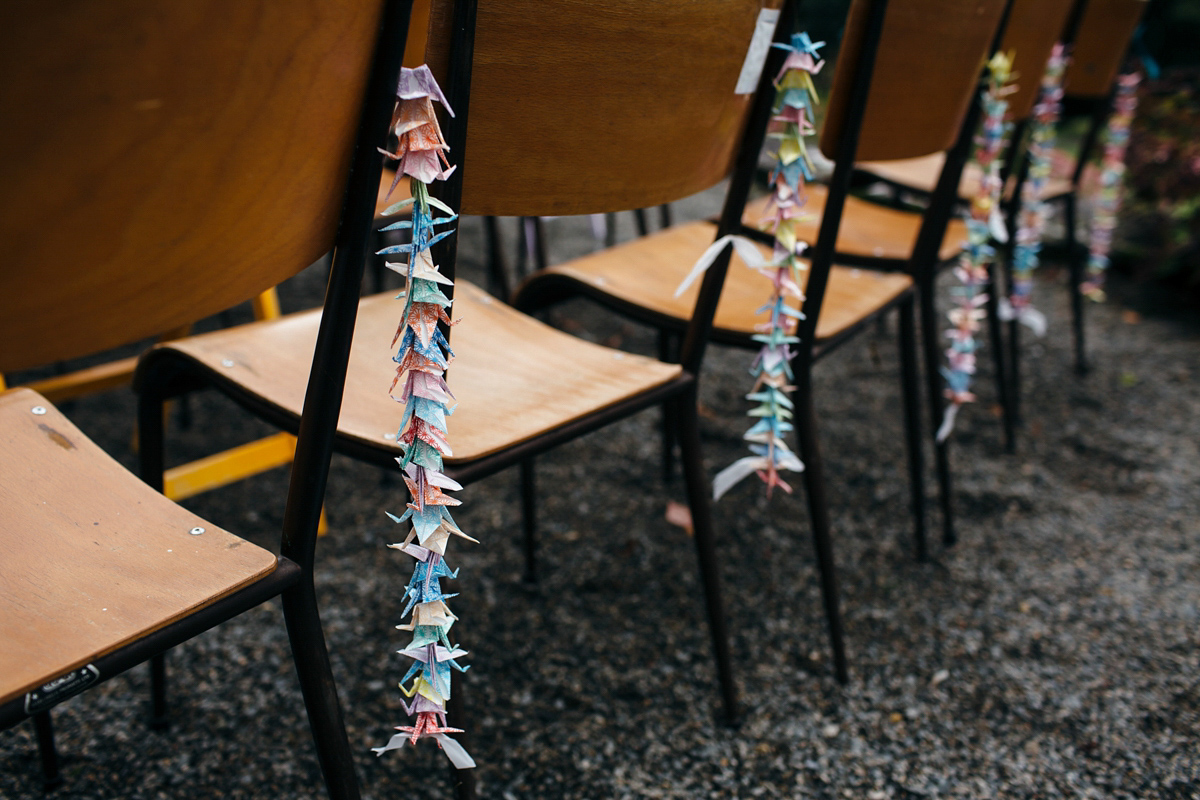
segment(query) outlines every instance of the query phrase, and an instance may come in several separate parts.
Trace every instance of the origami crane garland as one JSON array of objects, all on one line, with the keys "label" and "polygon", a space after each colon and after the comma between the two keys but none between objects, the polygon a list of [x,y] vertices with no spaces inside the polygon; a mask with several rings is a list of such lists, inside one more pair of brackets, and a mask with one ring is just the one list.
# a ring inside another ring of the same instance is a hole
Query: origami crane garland
[{"label": "origami crane garland", "polygon": [[[392,341],[397,369],[389,391],[405,408],[396,439],[405,453],[397,459],[411,498],[402,516],[387,515],[398,525],[411,520],[412,527],[403,542],[388,545],[416,558],[415,570],[403,593],[406,604],[401,616],[412,615],[409,622],[396,627],[414,634],[410,643],[398,653],[414,660],[399,686],[412,703],[400,701],[415,723],[400,727],[385,746],[372,748],[377,755],[432,737],[459,770],[476,766],[462,745],[448,735],[463,730],[447,726],[446,703],[451,695],[451,668],[464,673],[467,669],[456,661],[467,652],[450,643],[448,633],[456,618],[444,601],[457,595],[443,593],[440,580],[458,577],[445,562],[446,545],[452,535],[476,542],[456,525],[448,509],[462,503],[444,492],[463,488],[443,473],[443,457],[453,455],[446,434],[446,416],[453,412],[453,397],[443,375],[454,354],[437,323],[452,324],[447,311],[452,303],[438,286],[452,284],[431,260],[430,246],[453,234],[454,229],[436,230],[457,220],[454,211],[428,193],[428,184],[453,173],[444,153],[449,149],[440,131],[432,100],[436,100],[454,115],[428,68],[402,69],[392,127],[399,141],[396,153],[381,152],[399,161],[393,191],[403,176],[409,176],[413,196],[385,210],[390,215],[411,207],[410,218],[382,229],[410,231],[410,243],[383,248],[378,255],[406,254],[408,263],[386,264],[407,279],[401,322]],[[445,216],[434,217],[435,208]]]},{"label": "origami crane garland", "polygon": [[799,457],[787,446],[786,437],[793,429],[791,391],[793,349],[799,341],[795,334],[798,322],[805,315],[787,301],[804,302],[801,272],[809,268],[800,258],[808,246],[797,237],[806,199],[805,182],[814,176],[804,137],[813,134],[813,107],[820,102],[811,78],[825,63],[817,55],[824,42],[813,42],[807,33],[797,33],[788,44],[772,44],[789,52],[774,82],[776,94],[773,116],[774,132],[768,136],[778,140],[777,162],[770,178],[772,215],[765,222],[776,238],[771,259],[764,258],[753,241],[739,236],[721,236],[702,256],[676,292],[677,297],[731,244],[744,263],[770,280],[773,291],[759,313],[770,313],[767,322],[754,326],[758,332],[752,338],[763,345],[749,370],[756,379],[747,399],[758,404],[747,413],[757,420],[744,436],[753,455],[739,459],[714,477],[714,500],[752,473],[765,482],[768,497],[776,486],[788,493],[793,489],[780,477],[780,470],[800,472],[805,468]]},{"label": "origami crane garland", "polygon": [[1115,226],[1121,198],[1120,193],[1125,170],[1125,155],[1129,140],[1130,127],[1138,103],[1137,92],[1140,76],[1135,72],[1118,77],[1113,113],[1110,117],[1102,161],[1099,193],[1094,203],[1090,234],[1088,276],[1080,290],[1091,299],[1100,303],[1106,298],[1103,288]]},{"label": "origami crane garland", "polygon": [[977,333],[985,313],[986,293],[984,289],[989,281],[989,267],[996,254],[990,243],[991,238],[1006,239],[1006,233],[1000,211],[1002,185],[1000,155],[1010,128],[1004,118],[1009,104],[1005,97],[1015,89],[1009,83],[1011,76],[1011,58],[998,51],[989,62],[982,94],[983,119],[973,157],[983,172],[979,191],[972,200],[966,221],[967,242],[954,272],[961,285],[951,290],[958,298],[958,305],[947,314],[953,326],[947,333],[951,343],[946,352],[948,363],[941,371],[947,383],[945,394],[950,403],[937,433],[938,442],[950,436],[960,405],[976,400],[969,387],[976,368]]},{"label": "origami crane garland", "polygon": [[1022,187],[1021,206],[1013,253],[1012,280],[1007,318],[1019,320],[1040,336],[1045,333],[1045,317],[1033,307],[1031,302],[1032,272],[1037,267],[1047,218],[1048,205],[1043,198],[1050,173],[1057,126],[1061,114],[1063,90],[1062,79],[1069,60],[1061,43],[1057,43],[1053,48],[1041,81],[1038,99],[1030,122],[1029,164],[1027,178]]}]

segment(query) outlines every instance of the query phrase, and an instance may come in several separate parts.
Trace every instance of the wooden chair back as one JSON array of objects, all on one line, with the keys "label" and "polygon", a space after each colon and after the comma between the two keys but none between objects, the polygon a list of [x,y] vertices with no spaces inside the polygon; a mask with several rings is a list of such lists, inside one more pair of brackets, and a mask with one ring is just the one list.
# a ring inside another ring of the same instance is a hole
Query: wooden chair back
[{"label": "wooden chair back", "polygon": [[[858,142],[858,160],[867,161],[913,158],[948,149],[956,139],[978,83],[979,72],[989,54],[990,45],[1006,5],[1005,0],[908,0],[890,4],[885,15],[883,36],[876,54],[869,98]],[[819,149],[826,155],[833,158],[845,124],[849,85],[861,53],[868,12],[869,0],[852,0],[838,59]]]},{"label": "wooden chair back", "polygon": [[1014,120],[1023,120],[1029,116],[1037,99],[1042,78],[1054,44],[1062,40],[1069,18],[1077,0],[1014,0],[1000,48],[1002,52],[1012,54],[1016,88],[1008,98],[1008,116]]},{"label": "wooden chair back", "polygon": [[[463,171],[462,213],[535,216],[593,213],[647,207],[670,202],[712,186],[730,172],[752,95],[734,93],[761,7],[778,7],[782,0],[696,0],[686,3],[647,3],[642,0],[561,0],[513,0],[503,3],[483,3],[478,7],[470,97],[471,122],[460,167]],[[434,2],[427,59],[440,81],[446,77],[453,3]]]},{"label": "wooden chair back", "polygon": [[1075,39],[1071,62],[1064,76],[1064,93],[1075,98],[1102,99],[1108,97],[1130,42],[1148,4],[1145,0],[1087,0]]},{"label": "wooden chair back", "polygon": [[149,0],[90,0],[67,4],[16,0],[0,5],[0,72],[6,79],[0,98],[0,167],[5,192],[0,200],[0,239],[6,247],[0,272],[0,373],[104,350],[174,328],[241,303],[311,264],[333,246],[381,12],[382,0],[201,0],[166,4]]}]

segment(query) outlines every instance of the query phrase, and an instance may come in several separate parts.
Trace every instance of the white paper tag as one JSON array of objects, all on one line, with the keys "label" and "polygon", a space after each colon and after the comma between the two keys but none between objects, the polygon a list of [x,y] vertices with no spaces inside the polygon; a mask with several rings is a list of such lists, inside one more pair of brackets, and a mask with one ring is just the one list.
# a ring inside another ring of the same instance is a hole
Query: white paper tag
[{"label": "white paper tag", "polygon": [[754,32],[735,89],[735,94],[751,94],[756,90],[781,12],[777,9],[762,9],[759,13]]}]

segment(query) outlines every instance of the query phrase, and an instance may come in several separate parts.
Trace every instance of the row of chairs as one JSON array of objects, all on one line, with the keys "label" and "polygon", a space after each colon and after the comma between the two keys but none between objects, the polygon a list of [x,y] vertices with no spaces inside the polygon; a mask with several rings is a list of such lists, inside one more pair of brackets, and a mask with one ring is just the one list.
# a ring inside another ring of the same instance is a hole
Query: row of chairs
[{"label": "row of chairs", "polygon": [[[4,519],[0,593],[11,612],[0,624],[0,728],[34,716],[49,735],[47,711],[57,703],[274,596],[280,595],[318,755],[331,797],[357,797],[358,788],[320,625],[313,582],[317,530],[332,451],[392,467],[396,408],[385,392],[396,311],[389,294],[358,299],[381,175],[380,158],[410,19],[410,1],[314,3],[308,14],[267,4],[211,0],[199,33],[189,10],[149,12],[145,0],[121,0],[62,9],[15,3],[4,31],[8,84],[4,149],[11,199],[0,230],[11,257],[0,275],[0,372],[15,371],[140,340],[244,301],[333,251],[326,304],[319,310],[155,345],[137,364],[140,481],[96,447],[43,397],[26,388],[0,393],[0,503]],[[760,6],[759,0],[657,7],[639,3],[513,0],[499,7],[437,1],[412,16],[428,37],[425,53],[458,115],[445,128],[458,168],[443,199],[466,214],[528,216],[596,213],[666,204],[731,177],[720,220],[671,228],[596,257],[670,283],[717,236],[740,231],[769,113],[778,56],[769,60],[754,95],[732,93]],[[1002,0],[853,0],[821,148],[837,165],[816,233],[797,356],[797,425],[837,677],[848,679],[811,381],[813,363],[882,313],[899,309],[905,409],[918,543],[925,538],[914,302],[930,293],[977,114],[974,98],[979,66],[999,41],[1009,4]],[[562,334],[458,280],[450,385],[458,400],[446,473],[464,484],[518,463],[528,478],[540,452],[652,406],[665,405],[675,417],[723,708],[729,720],[739,712],[721,596],[720,566],[696,415],[698,373],[708,341],[747,343],[747,309],[767,294],[761,285],[737,292],[728,250],[685,304],[639,312],[680,340],[672,363],[621,353]],[[239,539],[163,498],[163,402],[203,386],[220,390],[251,412],[298,436],[278,555]],[[939,184],[909,246],[907,273],[879,277],[837,267],[855,161],[921,157],[947,152]],[[516,305],[532,310],[575,291],[599,298],[586,260],[557,268],[555,283],[526,284]],[[50,221],[87,232],[88,252],[67,263],[44,229]],[[91,133],[89,161],[66,171],[62,157],[80,124]],[[454,277],[454,237],[437,254],[444,273]],[[606,303],[632,312],[606,275]],[[793,2],[786,1],[776,39],[790,34]],[[459,793],[471,794],[470,774],[458,774]],[[52,36],[63,48],[38,46]]]}]

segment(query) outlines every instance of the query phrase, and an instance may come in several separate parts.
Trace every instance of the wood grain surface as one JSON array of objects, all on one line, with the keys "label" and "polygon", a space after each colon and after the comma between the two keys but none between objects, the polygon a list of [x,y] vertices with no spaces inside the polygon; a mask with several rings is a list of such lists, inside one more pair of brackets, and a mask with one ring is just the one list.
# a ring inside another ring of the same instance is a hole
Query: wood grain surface
[{"label": "wood grain surface", "polygon": [[[462,463],[500,450],[666,382],[680,374],[680,367],[595,345],[545,325],[506,306],[466,281],[457,281],[453,316],[463,320],[452,329],[451,345],[456,355],[449,368],[449,385],[457,400],[457,410],[447,418],[448,436],[455,452],[447,463]],[[250,324],[162,345],[178,350],[293,416],[299,417],[320,311],[315,310],[267,322]],[[400,453],[394,438],[403,407],[387,394],[395,370],[390,345],[403,306],[393,291],[365,298],[360,305],[338,434]]]},{"label": "wood grain surface", "polygon": [[[858,148],[857,160],[882,160],[914,157],[948,149],[956,136],[977,85],[977,80],[1005,4],[1003,0],[913,0],[888,4],[883,36],[877,53],[872,83]],[[832,158],[843,127],[849,84],[860,51],[866,18],[866,0],[855,0],[851,7],[831,89],[827,116],[820,142],[821,152]]]},{"label": "wood grain surface", "polygon": [[111,348],[213,314],[250,298],[317,260],[332,244],[380,9],[377,0],[296,0],[285,4],[263,0],[196,0],[184,3],[112,0],[61,3],[15,0],[0,5],[0,72],[6,79],[0,98],[0,239],[6,248],[0,267],[0,373]]},{"label": "wood grain surface", "polygon": [[[889,208],[851,195],[847,197],[837,239],[836,250],[839,254],[906,261],[911,255],[922,220],[918,213]],[[800,239],[810,244],[815,243],[829,188],[820,184],[809,184],[806,188],[808,199],[805,208],[811,214],[797,226]],[[961,219],[954,218],[949,222],[939,253],[939,259],[946,260],[955,257],[966,242],[966,225]],[[743,217],[743,223],[758,229],[769,201],[764,197],[748,204]],[[872,162],[887,164],[895,162]]]},{"label": "wood grain surface", "polygon": [[[0,702],[4,702],[168,624],[270,573],[277,564],[274,554],[234,536],[166,499],[105,454],[37,393],[27,389],[13,389],[0,395],[0,551]],[[199,536],[188,532],[196,527],[205,529]]]},{"label": "wood grain surface", "polygon": [[[698,292],[698,282],[677,298],[673,293],[698,258],[715,238],[715,226],[702,221],[673,227],[619,246],[554,267],[550,271],[592,286],[623,301],[681,321],[689,320]],[[825,340],[840,333],[889,302],[913,284],[907,275],[833,266],[817,326],[817,340]],[[747,337],[756,332],[755,326],[764,322],[765,316],[756,313],[771,294],[770,279],[749,268],[734,254],[715,316],[715,327],[719,330]],[[771,250],[763,246],[762,252],[768,256]]]}]

